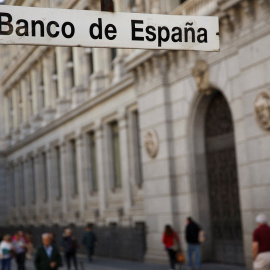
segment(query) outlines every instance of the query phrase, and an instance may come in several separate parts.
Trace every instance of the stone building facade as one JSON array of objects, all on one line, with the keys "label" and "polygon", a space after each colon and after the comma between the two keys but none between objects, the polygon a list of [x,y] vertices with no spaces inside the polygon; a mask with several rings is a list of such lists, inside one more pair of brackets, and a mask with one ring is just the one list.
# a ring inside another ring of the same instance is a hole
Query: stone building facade
[{"label": "stone building facade", "polygon": [[[99,226],[113,224],[122,227],[133,227],[137,224],[145,224],[147,231],[147,243],[146,260],[164,260],[166,255],[161,244],[161,236],[165,224],[172,223],[179,233],[185,249],[184,233],[186,217],[193,216],[207,232],[208,242],[202,246],[203,260],[229,264],[244,264],[251,270],[252,253],[251,244],[256,214],[263,211],[270,217],[270,136],[269,132],[270,120],[270,4],[268,0],[156,0],[128,1],[114,0],[115,11],[156,13],[179,15],[215,15],[220,17],[221,52],[214,53],[183,51],[150,51],[138,50],[20,46],[1,46],[1,149],[0,188],[1,200],[1,227],[26,224],[36,227],[71,224],[82,225],[89,222]],[[8,0],[6,4],[100,10],[100,1],[91,0],[54,1]]]}]

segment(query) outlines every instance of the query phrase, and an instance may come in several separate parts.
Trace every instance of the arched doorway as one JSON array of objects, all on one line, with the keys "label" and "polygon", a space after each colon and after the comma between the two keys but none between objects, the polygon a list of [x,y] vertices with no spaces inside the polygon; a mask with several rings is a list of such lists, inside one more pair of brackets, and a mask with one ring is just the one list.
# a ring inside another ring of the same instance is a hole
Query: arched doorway
[{"label": "arched doorway", "polygon": [[235,151],[234,132],[232,117],[228,104],[226,100],[220,91],[214,91],[210,96],[200,95],[195,103],[192,119],[192,146],[193,152],[192,173],[194,193],[193,202],[193,209],[194,215],[202,225],[208,236],[208,241],[202,246],[203,250],[203,260],[227,264],[244,264],[241,218],[236,157]]},{"label": "arched doorway", "polygon": [[242,231],[239,200],[237,168],[235,152],[234,133],[233,124],[230,110],[226,100],[220,92],[216,92],[213,96],[208,106],[205,119],[205,135],[206,157],[208,185],[208,191],[210,210],[210,214],[212,233],[212,241],[214,256],[214,260],[222,263],[243,264]]}]

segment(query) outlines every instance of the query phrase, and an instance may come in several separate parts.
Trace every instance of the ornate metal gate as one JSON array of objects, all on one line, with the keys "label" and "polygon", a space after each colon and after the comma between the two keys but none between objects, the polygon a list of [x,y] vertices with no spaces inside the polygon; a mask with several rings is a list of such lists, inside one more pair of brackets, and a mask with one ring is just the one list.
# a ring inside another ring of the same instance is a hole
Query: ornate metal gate
[{"label": "ornate metal gate", "polygon": [[209,192],[211,221],[214,259],[216,262],[234,264],[243,264],[242,230],[240,212],[237,172],[234,139],[233,125],[230,111],[227,102],[221,93],[216,93],[209,105],[205,120],[205,131],[207,158],[207,162],[208,184]]}]

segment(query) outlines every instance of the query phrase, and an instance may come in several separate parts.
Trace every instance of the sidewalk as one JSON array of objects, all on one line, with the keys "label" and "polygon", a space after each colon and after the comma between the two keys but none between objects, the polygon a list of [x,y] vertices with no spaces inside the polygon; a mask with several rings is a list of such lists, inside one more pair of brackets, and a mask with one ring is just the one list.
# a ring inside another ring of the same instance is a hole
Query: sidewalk
[{"label": "sidewalk", "polygon": [[[85,258],[78,258],[79,270],[168,270],[169,266],[165,264],[159,264],[143,263],[139,262],[123,261],[110,259],[96,258],[92,263],[88,263]],[[245,268],[236,266],[227,265],[227,266],[215,264],[204,264],[201,268],[201,270],[245,270]],[[27,270],[34,270],[34,266],[32,261],[27,261]],[[187,270],[190,269],[186,266],[182,266],[180,270]],[[13,261],[13,270],[15,265]],[[64,266],[60,269],[66,269]]]}]

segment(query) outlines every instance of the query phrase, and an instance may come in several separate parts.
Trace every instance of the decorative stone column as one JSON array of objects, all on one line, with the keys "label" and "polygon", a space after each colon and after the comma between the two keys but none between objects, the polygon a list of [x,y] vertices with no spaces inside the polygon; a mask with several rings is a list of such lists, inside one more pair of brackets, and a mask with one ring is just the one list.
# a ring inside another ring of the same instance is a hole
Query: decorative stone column
[{"label": "decorative stone column", "polygon": [[51,80],[52,80],[51,72],[52,66],[50,62],[51,59],[47,57],[44,57],[42,61],[43,68],[44,88],[45,96],[44,94],[45,99],[44,102],[45,106],[44,111],[44,123],[46,124],[52,120],[54,116],[55,110],[52,106],[52,90],[53,90],[51,86],[52,86]]},{"label": "decorative stone column", "polygon": [[68,206],[68,187],[69,183],[68,178],[69,180],[68,175],[67,176],[69,169],[68,171],[67,156],[67,144],[66,142],[62,142],[60,145],[61,164],[61,177],[62,195],[62,221],[64,222],[66,218]]},{"label": "decorative stone column", "polygon": [[83,213],[85,209],[85,193],[84,191],[86,187],[84,184],[84,179],[83,175],[84,167],[84,163],[86,159],[84,152],[85,147],[84,142],[82,135],[83,134],[79,134],[76,139],[76,154],[77,170],[78,190],[79,204],[80,218]]},{"label": "decorative stone column", "polygon": [[129,218],[131,205],[132,205],[131,192],[131,186],[129,172],[130,166],[129,162],[128,147],[128,128],[126,116],[126,111],[124,107],[123,109],[119,110],[118,115],[119,130],[119,134],[121,145],[120,144],[121,165],[122,184],[123,192],[123,198],[124,212],[126,217]]},{"label": "decorative stone column", "polygon": [[95,130],[96,150],[97,160],[98,180],[98,186],[99,206],[100,216],[104,218],[104,213],[107,207],[107,187],[105,177],[105,172],[104,147],[104,128],[102,124],[97,122]]},{"label": "decorative stone column", "polygon": [[60,116],[64,114],[70,107],[70,100],[68,99],[65,87],[65,71],[66,65],[65,60],[65,56],[64,54],[65,48],[59,47],[56,48],[57,62],[57,71],[58,85],[58,89],[59,97],[57,101],[57,116]]},{"label": "decorative stone column", "polygon": [[25,201],[25,211],[28,215],[30,212],[30,207],[31,203],[30,198],[31,200],[30,191],[30,182],[31,178],[30,175],[30,171],[29,164],[30,166],[29,158],[26,158],[24,161],[23,169],[24,168],[23,172],[24,176],[24,183]]},{"label": "decorative stone column", "polygon": [[46,152],[47,166],[47,172],[48,196],[47,200],[48,206],[48,210],[49,220],[46,222],[52,221],[52,207],[54,199],[53,193],[54,195],[53,183],[55,180],[53,176],[54,171],[53,164],[53,158],[52,149],[48,148]]},{"label": "decorative stone column", "polygon": [[83,48],[75,47],[73,47],[73,60],[74,76],[75,86],[78,87],[82,87],[83,83],[83,74],[82,70],[83,58]]},{"label": "decorative stone column", "polygon": [[23,110],[22,113],[22,120],[23,126],[22,124],[23,131],[21,135],[23,137],[29,133],[28,113],[29,104],[28,103],[28,92],[26,79],[24,79],[21,81],[22,97]]},{"label": "decorative stone column", "polygon": [[108,49],[100,48],[94,48],[93,51],[94,72],[94,73],[91,78],[92,83],[91,88],[91,97],[93,97],[97,95],[101,90],[105,89],[108,84],[108,62],[109,58]]},{"label": "decorative stone column", "polygon": [[35,130],[39,128],[41,124],[41,119],[39,115],[39,100],[38,90],[39,92],[38,85],[38,76],[37,72],[36,67],[35,68],[31,70],[31,75],[30,73],[31,79],[32,97],[33,106],[33,110],[32,129]]},{"label": "decorative stone column", "polygon": [[[73,94],[72,107],[75,107],[84,102],[87,97],[87,86],[84,81],[85,74],[83,73],[89,70],[85,67],[84,54],[84,49],[82,48],[74,47],[73,50],[73,63],[74,73],[75,87],[73,90]],[[83,69],[84,71],[81,70]]]},{"label": "decorative stone column", "polygon": [[41,194],[42,194],[42,185],[40,181],[38,181],[39,175],[40,177],[41,169],[41,161],[40,154],[38,151],[35,155],[35,161],[34,165],[35,173],[35,190],[36,197],[35,212],[35,218],[37,222],[40,214],[40,209],[43,202]]},{"label": "decorative stone column", "polygon": [[18,160],[15,164],[14,168],[15,172],[14,191],[15,193],[15,216],[18,222],[19,214],[19,208],[20,204],[19,195],[20,190],[19,185],[19,179],[20,181],[19,172],[20,174],[19,169],[19,165],[20,167]]},{"label": "decorative stone column", "polygon": [[113,61],[114,71],[112,83],[114,84],[120,81],[124,74],[125,74],[124,61],[125,55],[121,54],[122,55],[117,55],[115,59]]}]

